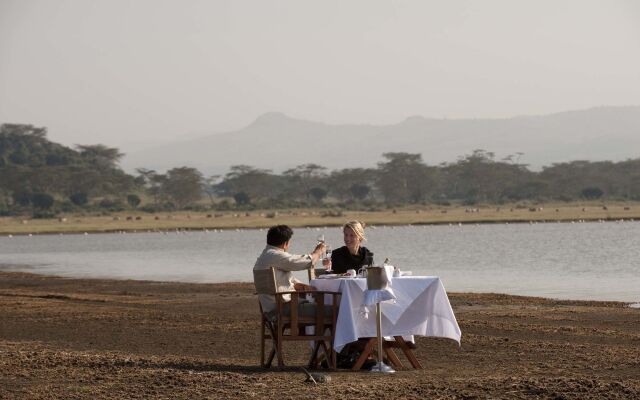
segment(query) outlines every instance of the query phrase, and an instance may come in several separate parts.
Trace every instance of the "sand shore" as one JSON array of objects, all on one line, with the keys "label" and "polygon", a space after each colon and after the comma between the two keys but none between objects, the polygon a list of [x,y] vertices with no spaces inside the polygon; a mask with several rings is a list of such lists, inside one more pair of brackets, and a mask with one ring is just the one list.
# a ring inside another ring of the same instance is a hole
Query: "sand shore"
[{"label": "sand shore", "polygon": [[[497,398],[522,399],[640,399],[640,311],[615,302],[556,301],[547,299],[489,294],[449,293],[463,335],[461,349],[452,340],[418,337],[416,355],[425,367],[421,370],[403,370],[390,377],[338,370],[330,373],[332,380],[329,384],[309,385],[298,368],[264,370],[259,368],[258,311],[252,283],[194,284],[129,281],[69,279],[0,271],[0,399],[25,399],[226,398],[275,398],[290,399],[347,398],[474,399]],[[305,364],[309,349],[302,344],[286,346],[288,361],[297,367]]]},{"label": "sand shore", "polygon": [[606,221],[627,221],[640,219],[640,205],[637,201],[611,204],[577,203],[550,204],[527,207],[510,205],[496,206],[485,206],[476,208],[462,207],[418,206],[370,211],[334,211],[323,209],[260,210],[246,212],[232,211],[212,213],[200,212],[182,212],[147,214],[140,212],[122,212],[109,215],[73,214],[54,219],[31,219],[24,217],[0,217],[0,235],[57,234],[80,233],[135,232],[181,230],[246,229],[267,228],[276,224],[286,224],[293,227],[314,227],[341,226],[347,221],[357,219],[365,222],[370,226],[381,225],[438,224],[523,223]]}]

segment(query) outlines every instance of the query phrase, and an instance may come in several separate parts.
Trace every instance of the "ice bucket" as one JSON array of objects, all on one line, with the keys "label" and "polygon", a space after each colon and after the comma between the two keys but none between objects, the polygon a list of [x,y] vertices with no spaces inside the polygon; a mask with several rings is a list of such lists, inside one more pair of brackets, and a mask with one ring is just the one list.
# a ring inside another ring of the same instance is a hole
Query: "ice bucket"
[{"label": "ice bucket", "polygon": [[371,266],[366,268],[367,274],[367,290],[378,290],[387,289],[389,281],[384,267]]}]

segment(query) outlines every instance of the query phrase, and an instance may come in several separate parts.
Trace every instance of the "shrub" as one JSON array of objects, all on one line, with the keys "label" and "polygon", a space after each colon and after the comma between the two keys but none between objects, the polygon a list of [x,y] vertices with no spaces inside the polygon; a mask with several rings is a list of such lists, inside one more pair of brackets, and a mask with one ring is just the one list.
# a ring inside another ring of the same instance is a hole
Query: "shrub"
[{"label": "shrub", "polygon": [[114,199],[105,198],[99,202],[99,207],[105,209],[109,211],[122,211],[125,209],[124,205],[120,200]]},{"label": "shrub", "polygon": [[88,196],[86,193],[82,192],[78,192],[73,194],[69,196],[69,200],[74,204],[78,206],[82,206],[88,203]]},{"label": "shrub", "polygon": [[56,214],[52,212],[46,211],[36,211],[38,212],[34,212],[32,216],[35,219],[51,219],[56,217]]},{"label": "shrub", "polygon": [[50,209],[54,202],[54,197],[46,193],[36,193],[32,196],[31,201],[34,207],[42,210],[46,210]]},{"label": "shrub", "polygon": [[584,188],[581,192],[581,196],[587,200],[591,200],[598,199],[602,197],[604,193],[603,190],[597,187],[586,187],[588,188]]},{"label": "shrub", "polygon": [[135,209],[141,202],[141,201],[140,197],[134,194],[130,194],[128,195],[127,196],[127,202],[131,207]]}]

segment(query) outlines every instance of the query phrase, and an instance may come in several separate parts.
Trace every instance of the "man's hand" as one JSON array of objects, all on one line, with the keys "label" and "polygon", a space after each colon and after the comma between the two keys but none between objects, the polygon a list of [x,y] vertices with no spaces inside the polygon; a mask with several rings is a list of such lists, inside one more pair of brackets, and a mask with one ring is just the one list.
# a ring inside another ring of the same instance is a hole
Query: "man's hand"
[{"label": "man's hand", "polygon": [[326,250],[326,246],[324,242],[319,242],[321,243],[318,243],[312,253],[313,254],[317,254],[319,258],[325,251]]}]

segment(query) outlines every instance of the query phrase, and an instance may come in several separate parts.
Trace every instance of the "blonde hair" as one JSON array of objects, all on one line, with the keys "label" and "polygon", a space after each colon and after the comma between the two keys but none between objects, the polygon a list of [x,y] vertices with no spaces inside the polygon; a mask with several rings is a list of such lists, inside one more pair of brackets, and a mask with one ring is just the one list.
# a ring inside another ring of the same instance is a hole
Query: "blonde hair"
[{"label": "blonde hair", "polygon": [[360,221],[355,220],[353,221],[347,222],[343,227],[343,231],[348,228],[352,230],[359,239],[361,241],[366,241],[365,235],[364,233],[364,229],[366,225],[364,222],[360,222]]}]

